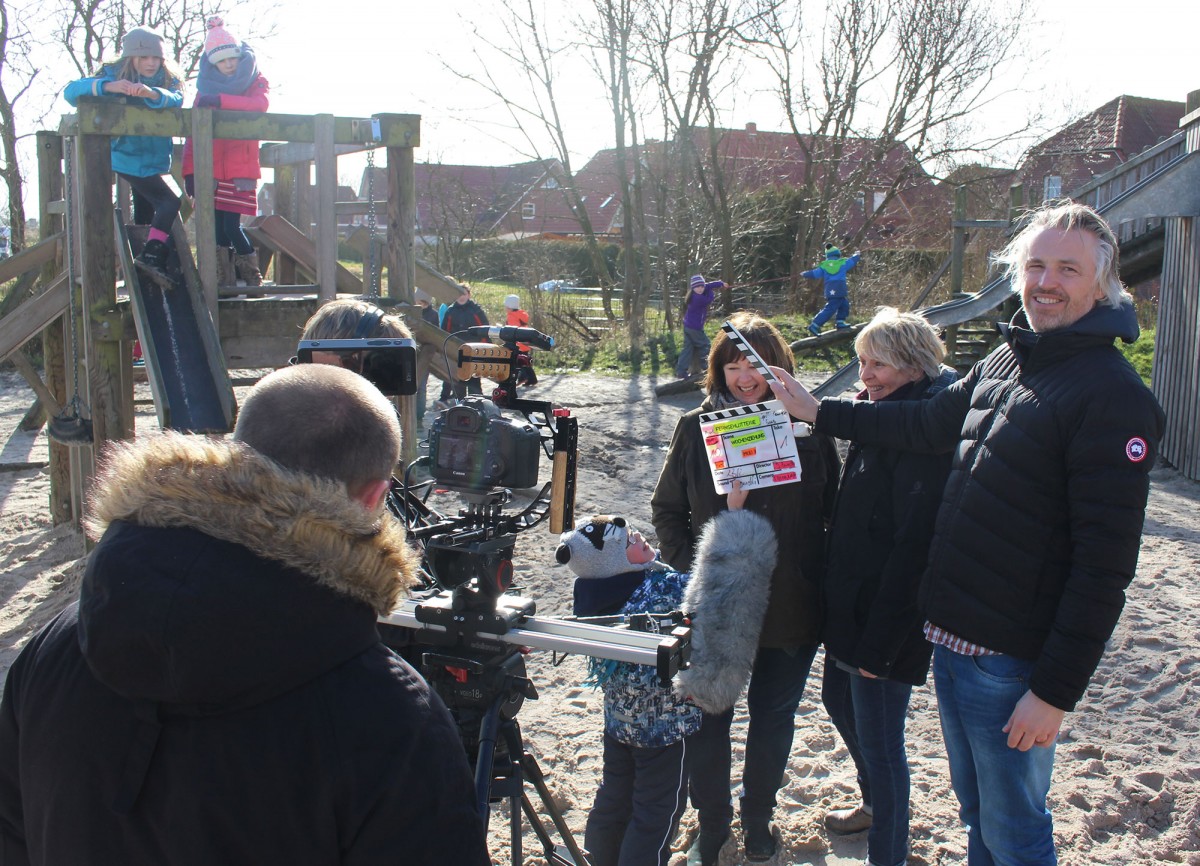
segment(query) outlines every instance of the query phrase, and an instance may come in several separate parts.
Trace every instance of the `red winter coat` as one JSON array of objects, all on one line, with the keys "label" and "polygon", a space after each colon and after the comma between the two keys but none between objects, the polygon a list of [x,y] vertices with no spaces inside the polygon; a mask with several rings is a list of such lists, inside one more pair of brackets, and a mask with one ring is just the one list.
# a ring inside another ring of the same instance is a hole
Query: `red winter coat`
[{"label": "red winter coat", "polygon": [[[215,181],[232,181],[237,178],[261,178],[258,140],[236,140],[218,139],[214,141],[213,160]],[[269,103],[268,98],[269,82],[260,74],[245,92],[239,95],[219,94],[220,109],[242,111],[267,112]],[[183,158],[183,175],[194,174],[193,157],[193,140],[189,138],[185,144]]]}]

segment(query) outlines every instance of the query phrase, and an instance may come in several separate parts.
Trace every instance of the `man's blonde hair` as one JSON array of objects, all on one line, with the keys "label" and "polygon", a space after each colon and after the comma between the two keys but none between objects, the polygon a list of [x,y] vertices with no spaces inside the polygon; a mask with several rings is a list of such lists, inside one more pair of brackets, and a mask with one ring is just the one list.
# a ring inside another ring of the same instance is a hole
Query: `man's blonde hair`
[{"label": "man's blonde hair", "polygon": [[1024,279],[1025,268],[1029,257],[1029,250],[1035,236],[1044,229],[1077,230],[1090,233],[1098,240],[1095,264],[1097,283],[1104,295],[1102,302],[1114,308],[1132,299],[1119,278],[1118,241],[1108,223],[1092,208],[1069,200],[1054,200],[1031,212],[1027,224],[1000,253],[994,255],[992,261],[1003,268],[1005,275],[1011,278],[1015,290],[1019,292]]}]

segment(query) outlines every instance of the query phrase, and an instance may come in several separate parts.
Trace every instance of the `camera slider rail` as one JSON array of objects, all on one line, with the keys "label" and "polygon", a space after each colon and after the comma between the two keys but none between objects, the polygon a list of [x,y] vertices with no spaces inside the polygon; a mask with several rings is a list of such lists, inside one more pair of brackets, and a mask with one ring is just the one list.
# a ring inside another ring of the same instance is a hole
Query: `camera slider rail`
[{"label": "camera slider rail", "polygon": [[660,682],[666,686],[678,671],[687,668],[691,650],[691,628],[678,625],[668,633],[658,633],[582,623],[532,615],[535,603],[519,596],[504,594],[497,599],[497,611],[454,610],[444,602],[445,593],[433,599],[407,599],[394,612],[379,618],[382,622],[418,631],[469,633],[519,646],[654,666]]}]

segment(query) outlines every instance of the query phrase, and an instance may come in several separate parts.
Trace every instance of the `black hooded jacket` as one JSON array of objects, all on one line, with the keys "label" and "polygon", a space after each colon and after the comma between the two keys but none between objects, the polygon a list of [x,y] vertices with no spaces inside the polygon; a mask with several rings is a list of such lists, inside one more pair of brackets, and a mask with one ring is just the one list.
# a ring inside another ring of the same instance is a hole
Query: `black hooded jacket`
[{"label": "black hooded jacket", "polygon": [[1131,302],[1116,308],[1100,304],[1070,327],[1040,334],[1030,331],[1022,311],[1001,329],[1006,341],[964,377],[928,401],[869,404],[823,400],[815,429],[844,438],[885,443],[926,453],[955,448],[918,603],[929,621],[973,643],[1035,663],[1029,687],[1040,699],[1069,712],[1083,695],[1124,605],[1124,592],[1135,571],[1149,483],[1165,419],[1153,395],[1113,344],[1116,337],[1132,343],[1139,331]]},{"label": "black hooded jacket", "polygon": [[247,448],[166,435],[148,449],[140,442],[98,487],[95,527],[107,529],[89,558],[79,600],[28,643],[8,674],[0,716],[0,860],[5,864],[334,864],[485,864],[489,861],[464,749],[446,708],[414,671],[379,642],[375,616],[394,604],[412,567],[402,530],[351,502],[339,485],[283,471]]},{"label": "black hooded jacket", "polygon": [[[825,614],[823,642],[828,653],[844,664],[916,686],[925,683],[932,648],[922,633],[923,618],[917,608],[917,590],[926,566],[933,525],[951,462],[951,454],[921,454],[880,445],[850,442],[829,533],[828,563],[823,595]],[[926,377],[897,389],[885,399],[891,401],[930,399],[957,378],[954,369],[945,368],[935,381]]]}]

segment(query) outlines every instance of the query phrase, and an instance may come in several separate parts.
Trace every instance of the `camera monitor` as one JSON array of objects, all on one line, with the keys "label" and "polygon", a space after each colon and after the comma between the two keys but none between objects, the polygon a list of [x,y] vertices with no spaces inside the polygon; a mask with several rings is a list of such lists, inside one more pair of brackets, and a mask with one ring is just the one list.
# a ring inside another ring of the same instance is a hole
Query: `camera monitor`
[{"label": "camera monitor", "polygon": [[415,394],[417,389],[416,374],[416,345],[414,340],[405,338],[367,338],[360,339],[301,340],[298,345],[298,362],[303,363],[317,363],[336,364],[359,374],[370,381],[386,396],[405,396]]}]

